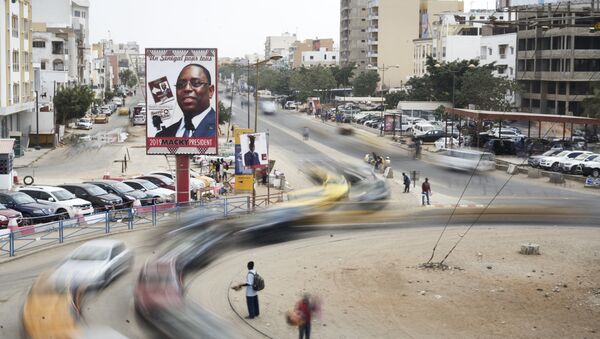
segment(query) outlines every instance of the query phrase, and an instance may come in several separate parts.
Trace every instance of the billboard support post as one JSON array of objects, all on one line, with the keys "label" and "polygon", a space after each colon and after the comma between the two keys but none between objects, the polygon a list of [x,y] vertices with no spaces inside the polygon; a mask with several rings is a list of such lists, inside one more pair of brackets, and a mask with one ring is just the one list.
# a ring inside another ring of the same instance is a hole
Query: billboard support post
[{"label": "billboard support post", "polygon": [[176,155],[176,191],[177,189],[176,198],[176,202],[179,204],[185,204],[189,203],[190,199],[189,185],[190,179],[189,170],[190,164],[190,160],[189,155]]}]

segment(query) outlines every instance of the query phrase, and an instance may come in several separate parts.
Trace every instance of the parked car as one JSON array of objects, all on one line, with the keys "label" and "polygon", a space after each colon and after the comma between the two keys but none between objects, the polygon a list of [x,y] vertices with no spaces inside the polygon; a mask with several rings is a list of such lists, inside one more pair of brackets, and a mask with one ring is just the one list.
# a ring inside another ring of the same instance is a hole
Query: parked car
[{"label": "parked car", "polygon": [[50,202],[58,205],[57,214],[67,213],[70,219],[80,215],[89,215],[93,213],[94,209],[90,201],[78,198],[72,193],[63,188],[51,186],[38,185],[36,186],[26,186],[19,189],[19,192],[25,193],[38,201]]},{"label": "parked car", "polygon": [[94,123],[99,124],[104,124],[108,123],[108,115],[104,114],[98,114],[94,119]]},{"label": "parked car", "polygon": [[136,179],[142,179],[147,180],[151,182],[159,187],[164,188],[171,190],[176,191],[176,189],[174,180],[168,177],[161,175],[157,174],[153,174],[151,175],[147,175],[137,176]]},{"label": "parked car", "polygon": [[51,276],[52,281],[58,282],[62,285],[69,286],[73,289],[83,285],[94,288],[98,288],[105,287],[117,277],[131,268],[133,264],[133,255],[127,248],[123,241],[110,239],[100,239],[87,242],[80,246],[67,256],[64,260],[55,270]]},{"label": "parked car", "polygon": [[496,155],[516,155],[516,149],[514,141],[509,139],[495,139],[495,138],[487,141],[484,145],[485,150],[492,153]]},{"label": "parked car", "polygon": [[128,185],[135,189],[140,190],[152,196],[154,200],[153,203],[171,202],[175,202],[175,191],[159,187],[147,180],[141,179],[127,179],[122,182]]},{"label": "parked car", "polygon": [[590,176],[590,175],[595,178],[596,178],[600,177],[600,161],[590,161],[585,163],[580,167],[582,167],[581,171],[584,176]]},{"label": "parked car", "polygon": [[[197,178],[191,173],[190,174],[190,189],[194,190],[199,189],[205,188],[206,185],[204,181]],[[174,181],[176,180],[174,174],[174,173],[167,171],[154,171],[147,174],[150,175],[159,175],[167,177],[173,180]]]},{"label": "parked car", "polygon": [[93,125],[92,120],[89,118],[82,118],[78,119],[75,125],[76,128],[81,129],[89,130],[92,129]]},{"label": "parked car", "polygon": [[559,149],[553,149],[547,151],[540,155],[536,155],[528,157],[528,164],[532,167],[538,167],[539,165],[540,160],[545,157],[554,156],[563,151]]},{"label": "parked car", "polygon": [[446,133],[442,130],[429,130],[424,133],[414,137],[413,140],[418,140],[422,142],[434,142],[439,139],[445,137],[446,137]]},{"label": "parked car", "polygon": [[295,102],[293,101],[287,101],[285,104],[284,108],[289,110],[293,109],[296,109],[297,106]]},{"label": "parked car", "polygon": [[112,110],[111,106],[107,105],[104,105],[100,107],[100,114],[104,114],[108,116],[110,116],[112,114]]},{"label": "parked car", "polygon": [[96,180],[94,181],[84,182],[86,183],[95,185],[103,189],[109,193],[119,197],[123,200],[125,207],[132,207],[135,201],[137,200],[143,205],[152,205],[152,197],[145,193],[139,190],[134,189],[127,185],[119,181],[115,180]]},{"label": "parked car", "polygon": [[584,153],[572,159],[565,160],[560,162],[560,168],[562,172],[566,173],[570,173],[574,174],[581,173],[582,169],[582,165],[583,165],[587,162],[600,160],[599,155],[594,153],[590,154]]},{"label": "parked car", "polygon": [[65,214],[57,214],[58,207],[50,203],[39,202],[28,195],[22,192],[5,191],[0,193],[0,204],[17,211],[21,213],[24,218],[31,218],[23,222],[26,224],[33,224],[50,222],[59,220],[60,219],[64,219],[69,216]]},{"label": "parked car", "polygon": [[95,185],[84,183],[79,184],[63,184],[58,186],[69,191],[79,198],[90,201],[95,209],[101,211],[105,211],[115,209],[119,209],[123,207],[123,200],[119,197],[113,194],[108,193],[103,189]]},{"label": "parked car", "polygon": [[0,229],[6,229],[8,226],[10,219],[16,219],[17,225],[22,227],[23,223],[23,216],[21,212],[9,208],[4,205],[0,204]]},{"label": "parked car", "polygon": [[427,122],[420,122],[418,123],[413,125],[412,129],[413,133],[413,136],[417,137],[421,135],[426,133],[428,131],[437,129],[434,126]]},{"label": "parked car", "polygon": [[582,154],[586,153],[591,155],[591,152],[579,151],[562,151],[562,152],[554,156],[545,157],[540,160],[540,167],[547,170],[558,171],[560,170],[560,162],[570,159],[573,159]]}]

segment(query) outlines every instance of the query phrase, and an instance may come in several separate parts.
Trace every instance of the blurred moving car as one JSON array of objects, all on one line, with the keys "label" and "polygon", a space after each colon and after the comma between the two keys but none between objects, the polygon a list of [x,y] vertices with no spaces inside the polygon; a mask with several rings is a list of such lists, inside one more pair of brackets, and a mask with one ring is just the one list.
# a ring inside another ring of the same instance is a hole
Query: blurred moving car
[{"label": "blurred moving car", "polygon": [[153,197],[153,204],[165,202],[175,202],[175,191],[159,187],[151,182],[147,180],[141,179],[127,179],[122,182],[135,189],[140,190],[148,194]]},{"label": "blurred moving car", "polygon": [[26,337],[31,338],[75,338],[82,336],[77,324],[79,313],[75,304],[72,291],[66,285],[57,285],[49,277],[49,273],[44,273],[35,281],[28,294],[22,309],[22,324]]},{"label": "blurred moving car", "polygon": [[496,166],[495,162],[495,158],[493,154],[486,152],[481,152],[472,150],[460,149],[448,149],[441,152],[435,154],[435,155],[432,159],[437,165],[448,168],[463,171],[490,171],[495,170]]},{"label": "blurred moving car", "polygon": [[115,180],[94,180],[96,181],[83,182],[86,183],[96,185],[111,194],[113,194],[121,198],[124,202],[124,206],[129,207],[133,207],[135,201],[137,200],[143,205],[152,205],[152,197],[143,192],[139,190],[134,189],[127,185],[119,181]]},{"label": "blurred moving car", "polygon": [[456,148],[460,147],[460,143],[458,139],[450,137],[444,137],[437,139],[434,143],[434,145],[437,151],[438,150],[448,148]]},{"label": "blurred moving car", "polygon": [[42,201],[51,202],[59,206],[57,213],[61,214],[67,212],[70,219],[78,215],[88,215],[93,213],[94,209],[91,202],[77,197],[72,193],[63,188],[51,186],[37,185],[39,186],[26,186],[18,190],[24,193],[39,201],[42,200]]},{"label": "blurred moving car", "polygon": [[79,118],[74,126],[78,129],[82,129],[89,130],[93,128],[93,124],[91,119],[89,118]]},{"label": "blurred moving car", "polygon": [[122,199],[114,194],[110,194],[103,189],[95,185],[84,183],[80,184],[64,184],[57,186],[63,188],[69,191],[79,198],[90,201],[95,209],[100,211],[104,211],[121,208],[123,203]]},{"label": "blurred moving car", "polygon": [[126,247],[125,243],[119,240],[105,239],[99,239],[86,242],[73,251],[56,269],[52,274],[51,278],[56,282],[62,282],[73,289],[82,286],[96,288],[107,286],[111,282],[117,277],[132,267],[133,261],[133,255]]},{"label": "blurred moving car", "polygon": [[147,318],[152,318],[159,315],[162,310],[181,307],[184,302],[183,295],[183,280],[177,269],[176,258],[172,257],[146,262],[139,274],[138,279],[134,288],[134,303],[137,312]]},{"label": "blurred moving car", "polygon": [[24,218],[28,218],[30,219],[23,222],[27,224],[34,223],[43,223],[55,221],[61,219],[65,219],[69,216],[65,213],[57,214],[58,207],[50,202],[46,203],[37,201],[28,195],[22,192],[16,192],[7,191],[3,192],[0,192],[0,203],[11,209],[21,212]]}]

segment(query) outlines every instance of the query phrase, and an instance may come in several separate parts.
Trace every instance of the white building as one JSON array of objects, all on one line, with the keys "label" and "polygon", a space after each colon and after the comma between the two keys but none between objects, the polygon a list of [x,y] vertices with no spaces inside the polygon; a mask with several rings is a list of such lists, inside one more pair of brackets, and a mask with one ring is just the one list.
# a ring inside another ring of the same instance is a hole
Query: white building
[{"label": "white building", "polygon": [[35,108],[34,87],[34,74],[32,66],[31,24],[32,6],[29,1],[16,0],[14,1],[4,1],[3,12],[0,16],[0,30],[3,34],[0,43],[0,138],[7,138],[14,132],[21,132],[23,136],[22,144],[26,145],[30,128],[32,112]]},{"label": "white building", "polygon": [[278,55],[282,56],[282,59],[278,60],[277,64],[282,65],[288,65],[290,60],[289,51],[292,46],[297,39],[295,34],[290,34],[286,32],[279,36],[267,36],[265,43],[265,59],[269,58],[273,55]]},{"label": "white building", "polygon": [[481,36],[480,43],[480,64],[489,64],[495,62],[497,69],[494,73],[495,76],[501,76],[513,80],[515,79],[516,63],[516,51],[517,33],[506,33],[508,34],[488,35]]},{"label": "white building", "polygon": [[305,67],[310,67],[316,65],[331,66],[339,64],[339,50],[329,51],[325,48],[321,48],[317,51],[306,51],[302,52],[302,61],[301,65]]},{"label": "white building", "polygon": [[33,67],[39,71],[39,79],[37,79],[36,88],[39,93],[38,103],[42,105],[52,102],[56,90],[68,82],[76,79],[74,78],[69,78],[69,55],[67,50],[68,30],[58,29],[47,30],[44,24],[34,24],[32,47],[33,45]]},{"label": "white building", "polygon": [[44,23],[48,30],[57,29],[65,29],[67,36],[66,43],[67,54],[69,55],[68,66],[68,74],[71,79],[75,79],[79,82],[88,84],[90,79],[91,59],[89,37],[89,0],[31,0],[33,3],[33,21],[36,23]]}]

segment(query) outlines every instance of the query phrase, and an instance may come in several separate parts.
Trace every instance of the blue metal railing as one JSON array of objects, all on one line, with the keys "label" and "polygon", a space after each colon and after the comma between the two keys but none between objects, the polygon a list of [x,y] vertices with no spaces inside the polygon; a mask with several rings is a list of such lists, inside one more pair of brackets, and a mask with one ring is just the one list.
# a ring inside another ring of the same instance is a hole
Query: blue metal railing
[{"label": "blue metal railing", "polygon": [[[130,230],[142,227],[155,227],[161,222],[177,220],[184,209],[197,208],[207,212],[207,215],[221,216],[225,217],[236,214],[252,213],[253,209],[251,197],[247,196],[236,196],[206,201],[201,200],[182,204],[170,203],[106,211],[85,216],[39,224],[19,227],[11,231],[0,232],[0,258],[8,256],[13,257],[18,252],[30,251],[57,244],[61,244],[70,240],[79,238],[97,236],[117,231]],[[266,196],[256,196],[255,208],[263,208],[274,202],[283,202],[283,192]]]}]

